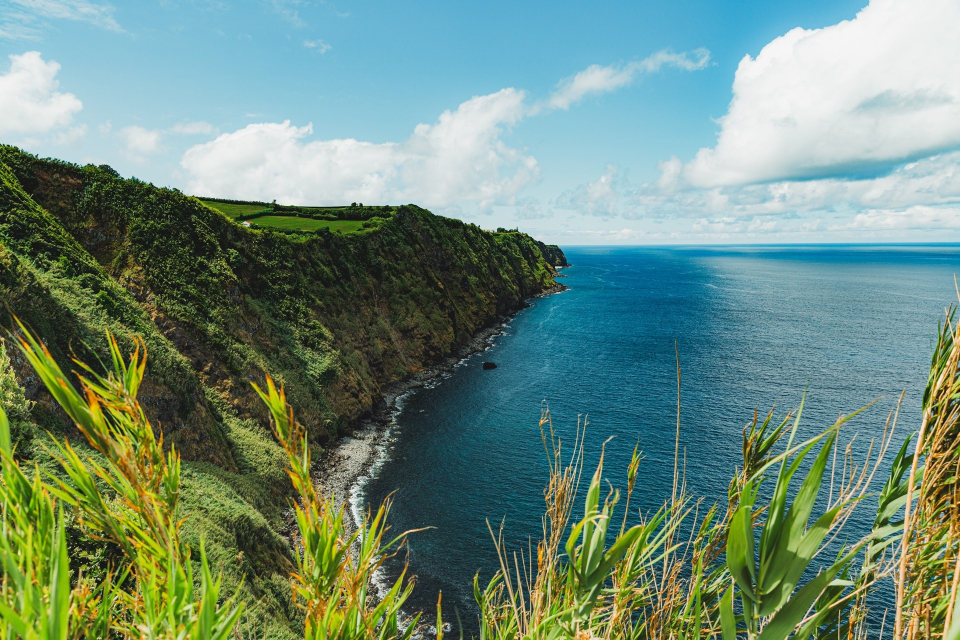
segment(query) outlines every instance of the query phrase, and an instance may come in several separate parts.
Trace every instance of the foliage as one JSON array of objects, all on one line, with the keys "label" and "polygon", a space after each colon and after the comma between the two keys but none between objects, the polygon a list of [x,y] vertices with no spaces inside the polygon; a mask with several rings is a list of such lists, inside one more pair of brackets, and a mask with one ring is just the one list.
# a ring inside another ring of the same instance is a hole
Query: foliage
[{"label": "foliage", "polygon": [[297,570],[291,577],[297,603],[306,613],[304,637],[311,640],[325,638],[367,638],[407,640],[415,630],[418,617],[401,626],[401,608],[413,589],[413,583],[404,586],[404,575],[400,576],[388,591],[378,599],[370,596],[371,580],[383,562],[385,553],[401,540],[384,543],[389,503],[382,504],[372,517],[367,517],[352,534],[347,531],[344,519],[344,508],[336,509],[333,497],[322,499],[317,495],[311,475],[311,457],[307,439],[302,427],[296,421],[282,389],[278,390],[268,377],[266,393],[255,386],[257,392],[270,409],[275,436],[286,451],[289,463],[288,473],[300,497],[300,503],[294,506],[299,535],[295,542]]},{"label": "foliage", "polygon": [[[69,480],[46,482],[37,467],[31,479],[14,459],[7,416],[0,411],[0,456],[3,468],[0,489],[4,535],[0,541],[0,557],[4,572],[0,595],[0,615],[3,637],[40,638],[123,637],[224,639],[229,636],[242,609],[231,596],[221,601],[221,580],[213,578],[201,548],[199,587],[195,582],[190,549],[181,541],[179,512],[180,460],[175,451],[164,453],[136,399],[146,364],[139,347],[125,364],[116,340],[110,339],[113,370],[104,377],[78,362],[84,373],[78,376],[83,394],[77,391],[51,355],[29,332],[19,345],[43,383],[104,462],[81,458],[69,443],[55,443],[57,461]],[[71,586],[64,507],[73,508],[84,531],[92,538],[117,545],[123,550],[123,561],[97,585],[79,573]]]},{"label": "foliage", "polygon": [[897,598],[895,637],[909,639],[940,637],[952,624],[959,635],[957,607],[960,583],[960,442],[960,325],[955,324],[953,313],[949,313],[941,326],[932,359],[928,383],[924,392],[922,420],[909,473],[910,491],[901,500],[905,505],[905,529],[897,575]]},{"label": "foliage", "polygon": [[390,218],[399,208],[388,206],[365,206],[361,204],[354,203],[350,206],[336,207],[314,207],[294,206],[274,205],[273,211],[278,215],[289,215],[327,220],[356,221],[366,221],[375,217]]},{"label": "foliage", "polygon": [[[627,470],[626,508],[618,529],[615,517],[621,494],[614,490],[602,501],[603,455],[587,487],[581,519],[572,519],[583,469],[583,424],[571,454],[565,457],[547,411],[539,423],[552,470],[545,494],[544,534],[534,558],[511,557],[496,537],[502,568],[484,588],[474,580],[483,638],[746,638],[762,640],[864,637],[867,605],[880,580],[899,573],[896,638],[956,638],[956,589],[955,438],[960,340],[950,316],[941,331],[925,396],[923,421],[913,455],[907,438],[892,460],[890,475],[876,493],[870,488],[892,442],[898,412],[892,412],[873,456],[858,464],[845,450],[839,478],[832,476],[842,427],[857,411],[805,442],[795,443],[804,407],[778,423],[755,418],[743,431],[743,468],[730,482],[727,505],[705,509],[686,491],[679,469],[673,496],[658,512],[628,527],[629,504],[642,460],[636,449]],[[110,335],[111,370],[104,375],[77,361],[78,392],[50,352],[21,325],[20,349],[26,359],[97,455],[84,457],[67,441],[51,443],[60,474],[26,473],[15,458],[6,413],[0,413],[0,501],[2,505],[0,616],[3,637],[44,638],[90,637],[227,638],[237,626],[242,611],[236,595],[224,597],[222,579],[212,577],[202,543],[199,564],[180,533],[181,462],[175,450],[164,451],[136,398],[144,379],[147,358],[140,341],[127,361]],[[404,536],[386,543],[388,502],[349,532],[341,509],[317,494],[312,478],[309,440],[282,391],[267,377],[265,390],[253,387],[267,408],[298,501],[292,506],[298,533],[285,553],[293,558],[289,582],[305,638],[411,638],[419,616],[406,620],[401,609],[414,586],[401,575],[379,600],[370,593],[372,576]],[[73,570],[67,551],[67,510],[72,511],[85,535],[120,548],[120,559],[96,578]],[[840,535],[853,512],[869,497],[877,498],[873,530],[858,541],[842,542]],[[438,600],[437,636],[443,638],[442,611]]]},{"label": "foliage", "polygon": [[[881,578],[891,576],[894,564],[886,551],[901,538],[903,523],[891,519],[905,505],[910,484],[907,440],[893,459],[890,476],[879,493],[874,530],[849,546],[836,541],[853,511],[865,498],[891,442],[897,414],[891,414],[874,459],[858,465],[846,454],[841,478],[830,477],[830,494],[821,496],[829,460],[836,455],[839,428],[856,413],[842,418],[820,435],[794,445],[803,405],[790,426],[790,417],[778,424],[754,421],[744,430],[743,471],[731,482],[727,509],[710,508],[699,518],[699,504],[680,487],[660,511],[628,529],[626,512],[618,533],[611,529],[620,494],[615,490],[601,503],[603,456],[587,490],[583,519],[568,526],[582,470],[582,439],[565,463],[551,427],[543,439],[551,458],[551,477],[545,493],[544,535],[533,558],[510,561],[499,537],[495,537],[502,567],[484,589],[475,581],[475,597],[481,609],[481,638],[695,638],[710,637],[759,639],[864,637],[867,600]],[[627,508],[641,461],[636,451],[627,470]],[[775,455],[775,445],[787,434],[785,451]],[[801,468],[808,468],[798,487],[795,478]],[[549,412],[541,418],[541,430],[550,423]],[[933,637],[941,635],[945,627],[940,622]],[[771,482],[773,486],[765,494],[760,487]],[[814,562],[821,555],[833,560]]]},{"label": "foliage", "polygon": [[[183,193],[119,177],[112,169],[37,159],[11,147],[0,147],[0,297],[46,339],[16,325],[22,352],[48,391],[33,407],[16,384],[17,374],[6,350],[0,347],[0,526],[0,616],[2,637],[225,637],[230,634],[310,637],[407,638],[417,626],[400,611],[413,586],[401,576],[381,600],[370,594],[370,578],[403,539],[386,539],[389,505],[383,505],[356,531],[350,531],[343,512],[316,494],[310,478],[311,451],[373,405],[381,387],[449,353],[482,326],[555,283],[553,265],[566,265],[562,252],[513,230],[494,234],[414,207],[271,207],[280,220],[302,227],[356,226],[362,233],[293,235],[244,228]],[[875,490],[876,473],[892,444],[894,413],[869,459],[857,463],[844,453],[839,478],[833,475],[845,416],[813,439],[794,444],[803,409],[780,422],[754,419],[743,432],[743,467],[729,484],[727,504],[706,507],[686,490],[678,472],[672,497],[657,513],[644,517],[628,512],[641,461],[637,451],[627,469],[627,491],[618,528],[619,492],[602,499],[603,458],[588,484],[581,518],[574,518],[583,463],[581,439],[566,458],[543,415],[544,442],[551,462],[544,528],[535,559],[511,556],[498,540],[502,569],[485,587],[475,582],[483,638],[746,638],[764,640],[865,638],[868,608],[879,584],[893,576],[897,598],[893,637],[959,640],[960,518],[958,511],[960,329],[949,315],[939,334],[915,444],[908,437],[893,457],[889,477]],[[858,540],[846,540],[851,513],[876,503],[872,532]],[[296,494],[294,544],[283,538],[282,504]],[[56,440],[34,437],[25,463],[27,435],[38,432],[35,422],[51,429]],[[242,600],[254,618],[241,622]],[[303,424],[295,421],[287,400],[298,408]],[[64,373],[73,352],[77,371]],[[442,612],[438,601],[438,638],[442,638]],[[270,416],[273,434],[260,425]]]},{"label": "foliage", "polygon": [[5,341],[0,337],[0,409],[9,419],[13,450],[19,449],[22,442],[31,436],[32,429],[29,420],[31,411],[35,403],[26,398],[23,390],[18,383],[9,357],[7,353]]},{"label": "foliage", "polygon": [[[187,517],[181,532],[184,542],[197,549],[203,540],[209,562],[223,570],[222,588],[247,603],[242,625],[259,635],[289,638],[301,620],[286,579],[293,565],[282,512],[293,490],[283,470],[285,454],[267,428],[268,413],[248,381],[263,383],[268,373],[281,381],[316,451],[376,405],[383,387],[454,352],[478,330],[555,282],[533,239],[516,233],[504,242],[472,225],[432,215],[419,207],[348,207],[283,211],[299,223],[334,217],[338,224],[361,225],[363,233],[286,234],[245,228],[184,193],[121,177],[107,166],[82,166],[34,156],[0,144],[0,326],[18,333],[6,310],[12,311],[38,336],[75,387],[72,357],[89,364],[100,376],[110,373],[110,332],[124,353],[135,351],[139,335],[150,354],[138,398],[145,415],[165,441],[182,455],[179,507]],[[102,462],[50,395],[28,380],[32,373],[18,361],[2,374],[26,384],[35,403],[26,421],[10,418],[17,455],[35,462],[45,473],[66,477],[42,436],[45,430],[69,439],[78,455]],[[67,543],[73,569],[96,578],[123,552],[87,538],[68,511]],[[267,203],[221,202],[268,207]]]},{"label": "foliage", "polygon": [[[150,374],[176,395],[179,406],[163,422],[180,422],[197,430],[177,443],[189,458],[210,450],[186,445],[202,441],[202,431],[217,432],[208,421],[201,385],[217,388],[242,418],[263,420],[266,416],[246,382],[263,379],[268,371],[282,381],[315,442],[325,442],[374,406],[383,387],[448,355],[499,315],[521,307],[524,299],[554,285],[553,273],[533,239],[520,233],[497,238],[473,225],[435,216],[415,206],[316,208],[274,207],[288,214],[330,217],[351,228],[361,219],[363,233],[282,234],[244,228],[182,193],[127,179],[103,168],[38,159],[11,147],[0,146],[0,173],[6,176],[0,194],[0,242],[17,262],[36,269],[36,279],[56,278],[56,284],[80,289],[69,304],[58,303],[58,312],[71,327],[58,333],[67,341],[81,333],[92,340],[75,340],[72,347],[99,342],[98,349],[76,352],[87,362],[106,356],[101,331],[107,327],[120,339],[129,332],[144,336],[154,359],[176,350],[169,363],[151,363]],[[37,296],[23,295],[11,309],[47,336],[44,319],[53,315],[49,309],[26,312]],[[334,222],[298,217],[280,217],[281,222],[331,228]],[[104,312],[115,324],[72,319],[87,312]],[[61,363],[68,362],[69,347],[53,351]],[[19,285],[26,277],[16,272],[8,280]],[[230,469],[229,459],[213,461]]]},{"label": "foliage", "polygon": [[[115,340],[110,336],[112,371],[104,377],[79,361],[81,392],[77,391],[39,340],[26,331],[19,347],[45,385],[99,457],[81,457],[69,442],[53,442],[57,462],[67,478],[45,479],[37,467],[30,479],[14,457],[6,413],[0,410],[0,497],[3,534],[0,545],[3,576],[0,589],[0,637],[42,638],[121,637],[221,639],[231,637],[243,611],[235,596],[222,597],[222,578],[214,579],[201,541],[199,585],[194,578],[191,548],[182,541],[180,516],[181,466],[176,450],[163,451],[162,437],[158,439],[135,398],[144,378],[146,356],[140,343],[126,363]],[[369,593],[371,578],[396,540],[385,544],[387,504],[351,534],[345,531],[344,512],[317,495],[311,477],[310,450],[305,432],[295,420],[284,393],[268,377],[266,393],[256,389],[273,416],[274,434],[284,450],[289,476],[300,498],[294,506],[299,532],[292,552],[298,569],[289,576],[296,602],[305,612],[303,626],[305,638],[409,638],[416,628],[416,619],[404,621],[399,610],[414,586],[398,579],[392,589],[375,603]],[[97,579],[72,571],[67,551],[65,507],[76,511],[80,526],[91,539],[114,544],[122,550],[122,560]]]}]

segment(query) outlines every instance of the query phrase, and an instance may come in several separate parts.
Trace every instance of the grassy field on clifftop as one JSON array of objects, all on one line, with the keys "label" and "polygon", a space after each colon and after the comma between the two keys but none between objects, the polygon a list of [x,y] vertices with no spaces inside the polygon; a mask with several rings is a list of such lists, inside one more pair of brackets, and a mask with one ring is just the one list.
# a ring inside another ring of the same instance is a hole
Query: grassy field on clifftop
[{"label": "grassy field on clifftop", "polygon": [[266,215],[255,219],[251,221],[258,226],[288,230],[314,231],[324,228],[329,228],[332,232],[348,233],[360,230],[364,226],[364,221],[342,220],[329,221],[287,216],[280,216]]}]

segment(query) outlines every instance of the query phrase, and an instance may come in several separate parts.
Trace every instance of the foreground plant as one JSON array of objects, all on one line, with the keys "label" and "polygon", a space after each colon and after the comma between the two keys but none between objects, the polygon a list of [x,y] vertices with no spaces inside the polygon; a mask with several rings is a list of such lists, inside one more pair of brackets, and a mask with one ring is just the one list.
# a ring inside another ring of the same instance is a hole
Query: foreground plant
[{"label": "foreground plant", "polygon": [[[222,599],[220,579],[214,579],[201,550],[199,583],[194,579],[191,549],[180,539],[181,518],[178,509],[180,462],[176,451],[165,452],[135,398],[147,366],[140,342],[126,364],[115,340],[109,338],[113,369],[104,377],[78,361],[79,392],[42,344],[22,327],[21,350],[58,404],[63,408],[98,455],[81,456],[68,442],[55,443],[52,455],[67,479],[44,477],[36,465],[29,476],[14,456],[7,417],[0,411],[0,452],[3,481],[0,485],[3,535],[0,544],[4,573],[0,594],[0,634],[4,637],[43,638],[117,637],[144,638],[208,638],[216,640],[230,636],[242,608],[233,597]],[[70,512],[86,536],[120,548],[123,559],[96,584],[82,574],[72,575],[67,557],[65,512]]]},{"label": "foreground plant", "polygon": [[906,499],[905,528],[897,574],[897,604],[894,637],[909,639],[942,637],[945,631],[955,626],[955,637],[960,637],[957,607],[960,588],[960,376],[960,325],[955,324],[953,314],[949,313],[940,329],[937,344],[933,353],[928,383],[923,396],[923,415],[909,476],[916,481]]},{"label": "foreground plant", "polygon": [[[534,558],[511,556],[495,536],[501,568],[484,588],[474,582],[483,639],[544,638],[776,640],[817,638],[831,640],[892,636],[894,640],[960,640],[960,615],[956,612],[960,577],[960,333],[949,314],[940,334],[925,395],[923,418],[915,446],[908,437],[892,459],[890,473],[878,491],[872,488],[892,441],[900,406],[892,412],[879,439],[859,464],[837,443],[847,415],[815,437],[796,444],[803,408],[778,423],[755,416],[743,431],[743,466],[730,482],[726,504],[704,509],[687,491],[679,468],[670,500],[653,515],[631,514],[629,506],[642,459],[636,449],[628,466],[625,507],[619,517],[620,491],[612,491],[601,501],[604,455],[587,487],[581,519],[573,519],[583,468],[584,424],[579,426],[571,455],[565,456],[545,410],[540,425],[550,464],[542,538]],[[198,560],[180,537],[180,460],[175,450],[165,451],[136,399],[147,360],[140,341],[127,362],[110,337],[111,368],[105,376],[78,362],[79,392],[39,341],[23,328],[20,348],[58,404],[65,410],[93,450],[83,456],[68,442],[53,442],[49,450],[62,476],[22,468],[6,414],[0,409],[0,638],[181,638],[221,640],[233,635],[242,607],[235,594],[225,596],[201,549]],[[388,502],[350,531],[343,509],[318,494],[311,477],[311,458],[305,429],[297,422],[282,390],[268,377],[265,390],[254,386],[271,413],[274,435],[287,454],[288,473],[298,496],[293,508],[298,530],[291,552],[298,570],[290,576],[292,600],[304,611],[304,638],[407,640],[416,633],[419,615],[406,619],[401,610],[414,586],[401,575],[384,595],[371,594],[373,576],[404,538],[386,541]],[[88,576],[70,568],[66,532],[72,523],[91,539],[116,547],[119,557],[104,575]],[[870,598],[880,580],[893,575],[898,599],[894,623],[880,630],[867,627]],[[857,541],[841,538],[853,512],[876,504],[872,530]],[[443,638],[442,610],[437,600],[437,639]]]},{"label": "foreground plant", "polygon": [[398,578],[387,593],[377,598],[370,593],[372,578],[383,562],[387,552],[401,541],[403,537],[384,543],[389,503],[383,503],[372,517],[368,516],[354,532],[348,532],[345,522],[344,506],[337,510],[333,498],[320,499],[311,477],[311,456],[305,431],[295,419],[282,388],[278,390],[272,379],[267,378],[266,392],[254,385],[255,389],[270,410],[274,434],[288,455],[288,472],[300,499],[294,507],[299,534],[295,542],[295,556],[298,572],[291,577],[295,601],[306,613],[305,636],[308,640],[334,638],[345,640],[367,638],[407,640],[416,630],[419,614],[402,624],[401,608],[413,590],[413,582],[404,585],[404,574]]},{"label": "foreground plant", "polygon": [[[551,463],[551,478],[545,493],[544,537],[537,546],[536,568],[524,559],[511,561],[499,538],[495,538],[502,567],[483,590],[475,580],[475,596],[481,611],[482,639],[530,638],[704,638],[779,640],[787,638],[851,638],[865,633],[866,596],[878,580],[892,572],[889,549],[899,539],[903,523],[892,518],[906,503],[911,461],[906,442],[894,458],[890,476],[879,493],[877,514],[872,532],[852,545],[839,544],[837,537],[858,504],[864,500],[891,442],[897,412],[890,417],[874,456],[857,466],[846,452],[838,479],[827,474],[828,463],[836,464],[837,438],[843,424],[857,413],[842,418],[815,438],[794,445],[803,408],[774,427],[770,415],[759,425],[756,418],[744,431],[743,470],[731,483],[725,513],[714,507],[700,517],[699,506],[680,485],[674,497],[656,513],[627,529],[627,512],[617,533],[611,528],[620,493],[613,490],[602,503],[603,455],[586,492],[583,517],[567,530],[583,460],[581,432],[569,461],[562,463],[561,446],[555,441],[548,410],[540,419]],[[636,450],[627,470],[627,506],[637,477],[640,459]],[[806,475],[797,483],[798,471],[814,455]],[[788,439],[784,452],[772,453],[784,436]],[[822,489],[829,476],[831,489],[825,497]]]}]

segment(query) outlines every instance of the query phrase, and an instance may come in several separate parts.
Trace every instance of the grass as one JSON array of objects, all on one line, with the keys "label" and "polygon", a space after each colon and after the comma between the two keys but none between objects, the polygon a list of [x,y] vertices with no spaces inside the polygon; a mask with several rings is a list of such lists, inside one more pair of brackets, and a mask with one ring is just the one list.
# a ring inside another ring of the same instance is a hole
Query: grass
[{"label": "grass", "polygon": [[231,204],[211,201],[201,200],[206,206],[217,210],[232,219],[239,216],[252,214],[267,210],[264,206],[257,204]]},{"label": "grass", "polygon": [[277,216],[269,215],[257,218],[250,222],[261,227],[274,228],[286,230],[315,231],[327,226],[332,232],[349,233],[361,230],[364,221],[341,220],[332,221],[286,216]]},{"label": "grass", "polygon": [[[79,392],[40,342],[20,324],[19,349],[62,409],[69,415],[93,452],[54,439],[47,445],[57,471],[44,473],[17,458],[6,411],[0,412],[0,637],[45,640],[135,638],[213,640],[284,635],[282,628],[242,627],[243,607],[258,608],[241,594],[242,584],[223,579],[223,565],[248,562],[256,555],[272,555],[283,570],[272,577],[257,575],[263,560],[248,566],[245,579],[256,584],[259,598],[290,595],[296,608],[288,612],[289,621],[299,620],[306,638],[409,639],[417,624],[403,627],[400,609],[414,587],[400,580],[374,604],[367,586],[394,543],[385,538],[388,506],[384,505],[351,534],[345,529],[344,514],[317,494],[312,476],[311,450],[304,427],[295,420],[284,393],[267,377],[266,393],[254,385],[273,417],[273,441],[240,426],[234,437],[259,440],[259,454],[244,463],[272,467],[283,476],[282,466],[300,497],[292,506],[299,534],[291,541],[281,540],[258,514],[237,520],[244,506],[224,473],[220,483],[196,473],[196,464],[182,466],[176,450],[165,450],[136,398],[146,370],[146,353],[141,340],[127,361],[110,336],[112,372],[102,377],[78,361]],[[84,571],[69,551],[78,541],[68,542],[70,525],[79,530],[81,548],[113,548],[104,571]],[[185,534],[183,512],[202,521],[199,539]],[[210,566],[222,568],[216,579]],[[18,398],[3,403],[16,408]]]}]

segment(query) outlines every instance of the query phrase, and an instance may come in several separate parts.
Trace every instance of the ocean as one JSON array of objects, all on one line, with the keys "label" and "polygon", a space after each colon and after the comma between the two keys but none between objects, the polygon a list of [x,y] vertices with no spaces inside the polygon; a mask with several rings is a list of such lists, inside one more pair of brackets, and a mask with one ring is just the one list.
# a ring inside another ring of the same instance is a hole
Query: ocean
[{"label": "ocean", "polygon": [[[636,444],[644,453],[631,509],[653,512],[671,495],[677,406],[677,353],[682,373],[680,445],[688,490],[710,502],[722,500],[741,455],[741,432],[756,410],[782,415],[798,406],[807,390],[801,433],[809,436],[831,425],[839,415],[878,401],[846,427],[841,438],[862,453],[871,438],[878,436],[900,393],[905,391],[898,439],[919,427],[920,402],[938,326],[946,307],[957,300],[953,274],[960,273],[959,246],[825,246],[564,248],[571,267],[562,270],[568,291],[536,300],[512,319],[490,349],[463,360],[452,373],[404,397],[381,464],[361,487],[365,505],[392,498],[391,533],[431,526],[410,536],[406,550],[386,564],[388,575],[397,575],[406,563],[418,582],[409,609],[435,611],[438,590],[443,592],[444,619],[456,621],[455,608],[468,632],[477,625],[472,583],[477,573],[483,587],[499,565],[489,528],[503,529],[507,549],[528,552],[540,537],[547,463],[538,425],[542,407],[549,407],[556,433],[571,446],[579,421],[587,420],[585,477],[591,475],[606,441],[605,475],[614,486],[624,487],[626,466]],[[481,361],[495,361],[497,369],[483,370]],[[867,507],[858,526],[874,517]]]}]

